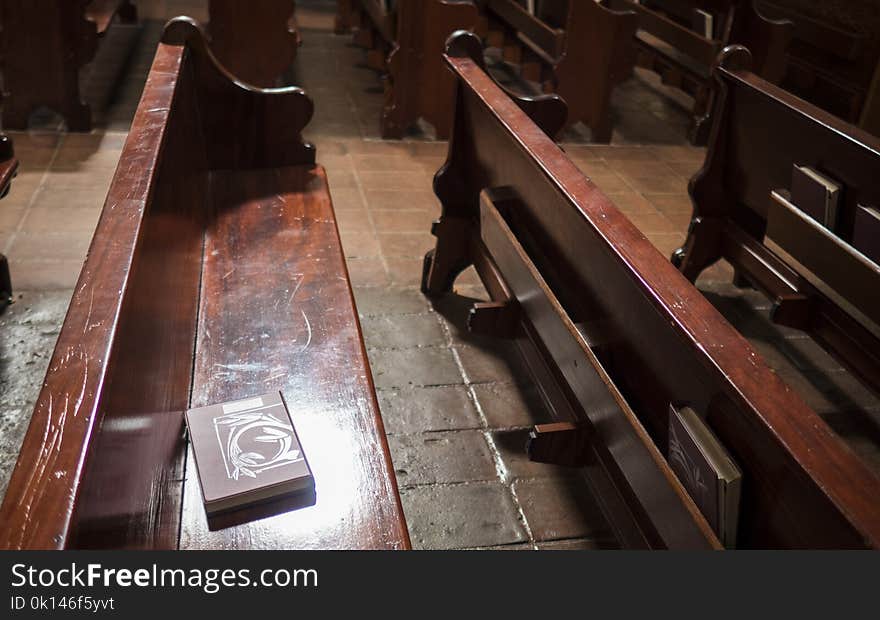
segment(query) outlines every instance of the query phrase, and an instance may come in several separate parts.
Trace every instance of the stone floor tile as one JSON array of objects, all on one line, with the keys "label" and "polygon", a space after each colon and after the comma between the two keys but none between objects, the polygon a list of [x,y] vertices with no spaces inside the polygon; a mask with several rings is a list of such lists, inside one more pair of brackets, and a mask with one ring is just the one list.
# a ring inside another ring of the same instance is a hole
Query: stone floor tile
[{"label": "stone floor tile", "polygon": [[98,203],[87,207],[73,207],[60,209],[52,207],[48,208],[36,205],[30,208],[25,216],[22,226],[22,231],[30,233],[59,232],[82,232],[93,233],[101,213],[102,203]]},{"label": "stone floor tile", "polygon": [[427,312],[430,308],[429,301],[418,288],[389,288],[361,287],[355,284],[354,291],[358,311],[361,316],[383,316],[391,314],[414,314]]},{"label": "stone floor tile", "polygon": [[383,256],[390,258],[415,258],[422,259],[427,252],[434,246],[436,242],[435,238],[430,235],[428,231],[421,233],[380,233],[378,236]]},{"label": "stone floor tile", "polygon": [[399,388],[411,386],[453,385],[463,383],[460,372],[450,349],[443,347],[423,347],[425,348],[390,350],[371,350],[369,356],[376,386],[382,388]]},{"label": "stone floor tile", "polygon": [[584,480],[580,478],[557,477],[515,481],[513,488],[533,536],[536,541],[547,541],[561,539],[588,538],[610,538],[610,529],[595,499],[591,494]]},{"label": "stone floor tile", "polygon": [[528,538],[519,517],[516,505],[505,486],[495,482],[482,482],[459,485],[432,485],[415,487],[401,490],[401,497],[414,549],[446,549],[484,547],[527,542]]},{"label": "stone floor tile", "polygon": [[381,252],[378,239],[375,234],[371,232],[351,231],[345,228],[340,231],[343,250],[347,258],[367,258],[380,256]]},{"label": "stone floor tile", "polygon": [[49,255],[55,260],[65,260],[81,262],[89,247],[92,235],[88,232],[73,233],[75,232],[31,233],[23,232],[16,235],[7,256],[14,260],[43,260]]},{"label": "stone floor tile", "polygon": [[481,427],[481,421],[464,385],[450,386],[414,387],[395,389],[378,389],[377,394],[386,430],[391,435],[450,430],[476,429]]},{"label": "stone floor tile", "polygon": [[405,286],[420,286],[423,270],[423,259],[414,257],[410,258],[393,257],[385,259],[389,277],[392,285]]},{"label": "stone floor tile", "polygon": [[83,259],[65,260],[20,260],[10,257],[9,263],[14,290],[63,290],[75,287],[82,269]]},{"label": "stone floor tile", "polygon": [[512,429],[530,427],[536,424],[547,423],[552,421],[550,414],[540,398],[537,388],[527,380],[522,380],[518,383],[485,383],[472,386],[479,407],[490,429]]},{"label": "stone floor tile", "polygon": [[371,349],[397,349],[430,346],[445,346],[446,338],[440,319],[434,313],[422,314],[367,316],[362,318],[361,323],[364,332],[367,347]]},{"label": "stone floor tile", "polygon": [[426,234],[430,232],[432,224],[437,218],[439,214],[424,210],[403,211],[397,210],[382,210],[372,209],[371,214],[377,231],[383,233],[402,232]]},{"label": "stone floor tile", "polygon": [[440,209],[440,203],[429,186],[413,191],[365,190],[364,194],[368,205],[372,210],[389,211],[428,211],[435,217],[439,217]]},{"label": "stone floor tile", "polygon": [[410,435],[395,435],[388,438],[398,483],[402,487],[427,484],[484,481],[497,480],[497,473],[493,455],[482,432],[477,430],[423,433]]},{"label": "stone floor tile", "polygon": [[353,286],[384,286],[388,284],[388,276],[386,272],[384,262],[379,258],[350,258],[347,263],[350,278]]},{"label": "stone floor tile", "polygon": [[482,347],[470,345],[457,345],[456,348],[469,383],[509,382],[529,376],[524,372],[523,364],[512,346],[504,342],[498,342],[490,346]]}]

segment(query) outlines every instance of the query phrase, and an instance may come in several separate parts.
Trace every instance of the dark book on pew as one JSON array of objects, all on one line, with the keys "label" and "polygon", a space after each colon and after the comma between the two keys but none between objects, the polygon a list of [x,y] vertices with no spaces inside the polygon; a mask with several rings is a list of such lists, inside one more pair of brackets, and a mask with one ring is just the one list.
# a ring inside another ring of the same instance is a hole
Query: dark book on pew
[{"label": "dark book on pew", "polygon": [[314,480],[282,395],[277,392],[252,398],[188,410],[186,417],[202,491],[206,512],[211,515],[252,505],[313,488]]},{"label": "dark book on pew", "polygon": [[841,188],[836,182],[808,167],[794,165],[792,175],[791,196],[790,201],[800,209],[832,231],[836,230],[841,194]]},{"label": "dark book on pew", "polygon": [[858,205],[856,211],[853,233],[852,244],[856,249],[873,262],[880,264],[880,210],[862,205]]},{"label": "dark book on pew", "polygon": [[707,425],[691,408],[670,407],[668,463],[726,548],[735,548],[742,473],[725,448]]}]

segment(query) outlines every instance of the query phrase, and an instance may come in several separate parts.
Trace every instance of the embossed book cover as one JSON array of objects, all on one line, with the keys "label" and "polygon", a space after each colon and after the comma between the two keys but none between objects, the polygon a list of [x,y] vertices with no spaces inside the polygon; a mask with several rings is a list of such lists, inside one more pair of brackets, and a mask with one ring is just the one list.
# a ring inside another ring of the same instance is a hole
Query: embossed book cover
[{"label": "embossed book cover", "polygon": [[188,410],[186,417],[207,514],[211,515],[266,501],[314,487],[314,480],[282,395],[276,392],[257,397]]},{"label": "embossed book cover", "polygon": [[669,464],[724,545],[729,548],[735,548],[742,473],[726,449],[703,420],[690,407],[678,408],[671,406],[669,420]]}]

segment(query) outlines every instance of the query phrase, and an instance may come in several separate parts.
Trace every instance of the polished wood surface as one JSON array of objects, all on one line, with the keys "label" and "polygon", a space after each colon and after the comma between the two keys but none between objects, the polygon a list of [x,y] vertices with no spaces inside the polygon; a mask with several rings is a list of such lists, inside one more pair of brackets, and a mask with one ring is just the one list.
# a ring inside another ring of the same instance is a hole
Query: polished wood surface
[{"label": "polished wood surface", "polygon": [[454,80],[441,61],[446,39],[456,30],[475,30],[478,22],[478,8],[469,0],[399,0],[391,10],[386,10],[385,4],[379,0],[352,0],[351,3],[339,2],[338,9],[341,15],[348,11],[348,18],[340,17],[336,23],[354,23],[357,27],[355,42],[368,49],[368,65],[386,74],[385,89],[385,103],[380,124],[382,138],[401,139],[421,117],[433,126],[438,139],[449,139],[452,123],[451,109],[454,98]]},{"label": "polished wood surface", "polygon": [[91,109],[80,97],[79,70],[94,58],[100,38],[115,18],[129,24],[138,20],[135,7],[131,0],[73,0],[62,2],[54,0],[3,0],[3,23],[2,34],[4,89],[7,94],[3,102],[3,126],[7,129],[27,130],[29,115],[40,106],[47,106],[65,118],[69,131],[89,131],[91,127]]},{"label": "polished wood surface", "polygon": [[[880,140],[761,79],[749,70],[750,58],[746,49],[729,48],[723,65],[715,73],[719,88],[715,111],[716,121],[705,168],[692,180],[690,191],[694,207],[693,221],[686,244],[673,258],[687,278],[695,280],[703,269],[723,257],[732,263],[742,276],[767,293],[776,304],[773,319],[783,324],[808,331],[875,390],[880,389],[880,312],[874,292],[880,282],[880,267],[856,255],[851,245],[859,206],[880,205],[880,187],[876,178],[880,165]],[[843,197],[836,229],[819,234],[805,219],[787,217],[771,193],[790,189],[793,164],[809,167],[841,184]],[[776,246],[769,248],[768,223],[775,216],[783,218],[776,227]],[[776,247],[781,243],[788,250],[783,255]]]},{"label": "polished wood surface", "polygon": [[[8,195],[12,181],[18,170],[18,161],[15,156],[12,140],[8,136],[0,135],[0,199]],[[12,295],[12,282],[7,258],[0,252],[0,312],[10,302]]]},{"label": "polished wood surface", "polygon": [[[639,65],[658,73],[664,82],[681,89],[694,98],[693,118],[689,137],[693,143],[702,145],[706,143],[711,125],[709,114],[711,110],[711,70],[719,54],[726,45],[740,44],[749,48],[755,59],[756,72],[771,81],[779,81],[783,75],[785,63],[785,53],[792,36],[792,22],[768,19],[756,5],[756,0],[653,0],[641,3],[631,0],[608,0],[609,6],[622,10],[636,11],[639,18],[639,31],[635,40],[639,51],[638,60]],[[681,18],[683,14],[691,15],[697,8],[712,15],[715,27],[711,37],[694,30],[691,23]]]},{"label": "polished wood surface", "polygon": [[[312,101],[298,87],[265,91],[238,83],[212,55],[197,24],[180,17],[167,25],[52,359],[0,513],[0,547],[7,548],[255,548],[407,548],[409,542],[348,281],[323,170],[314,164],[315,151],[300,135],[313,113]],[[197,479],[187,468],[183,413],[190,406],[265,392],[269,386],[285,393],[316,474],[317,494],[311,509],[282,504],[209,525],[201,505]]]},{"label": "polished wood surface", "polygon": [[[569,108],[565,128],[582,122],[591,128],[592,142],[609,143],[612,136],[611,97],[614,87],[631,74],[635,56],[631,45],[639,21],[634,11],[613,11],[595,2],[570,1],[544,7],[547,15],[532,15],[515,0],[484,0],[484,11],[489,15],[490,41],[492,28],[502,29],[501,44],[504,48],[517,43],[526,47],[527,58],[519,60],[526,77],[538,78],[545,92],[559,93]],[[536,58],[543,70],[532,76],[528,75],[528,59]],[[564,16],[558,26],[547,19],[558,20],[561,12]]]},{"label": "polished wood surface", "polygon": [[435,179],[435,190],[443,206],[442,218],[433,226],[438,246],[426,257],[423,288],[431,297],[448,293],[459,271],[474,263],[494,302],[518,305],[522,332],[515,338],[545,398],[560,421],[575,422],[589,439],[593,462],[586,470],[622,545],[642,547],[717,548],[719,543],[662,457],[667,443],[669,405],[686,403],[705,418],[745,473],[738,546],[745,548],[839,548],[880,546],[880,481],[811,409],[767,367],[750,345],[648,241],[546,135],[546,128],[559,121],[559,99],[518,100],[503,91],[481,68],[481,43],[472,36],[460,35],[451,41],[446,59],[459,81],[454,132],[447,161]]},{"label": "polished wood surface", "polygon": [[282,75],[293,63],[301,39],[294,19],[295,0],[258,0],[254,2],[243,2],[239,0],[209,0],[209,30],[211,38],[211,50],[228,71],[246,83],[261,87],[273,87],[278,85]]}]

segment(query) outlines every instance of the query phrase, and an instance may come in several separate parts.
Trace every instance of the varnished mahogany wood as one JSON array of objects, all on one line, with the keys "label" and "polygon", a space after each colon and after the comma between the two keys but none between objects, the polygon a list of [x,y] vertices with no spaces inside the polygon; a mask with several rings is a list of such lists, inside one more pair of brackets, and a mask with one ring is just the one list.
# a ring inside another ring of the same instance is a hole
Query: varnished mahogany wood
[{"label": "varnished mahogany wood", "polygon": [[[639,17],[639,31],[635,40],[639,51],[638,64],[658,73],[665,83],[676,86],[695,98],[690,138],[694,144],[705,145],[711,125],[709,114],[711,107],[711,69],[721,49],[730,44],[740,44],[749,48],[755,59],[756,72],[771,81],[779,81],[783,75],[785,63],[785,53],[792,35],[792,25],[789,21],[768,19],[756,6],[756,0],[653,0],[643,3],[630,0],[606,0],[610,7],[635,11]],[[713,15],[716,29],[711,38],[693,30],[690,24],[677,18],[683,11],[691,15],[697,8]]]},{"label": "varnished mahogany wood", "polygon": [[[381,0],[351,0],[352,18],[348,19],[359,26],[354,40],[368,49],[368,61],[373,68],[387,73],[385,85],[385,101],[381,121],[381,133],[384,138],[400,139],[421,117],[433,126],[438,139],[447,139],[451,132],[454,79],[443,64],[442,55],[447,38],[458,29],[475,30],[478,22],[478,8],[469,0],[398,0],[389,12]],[[346,3],[339,3],[339,10],[344,12]]]},{"label": "varnished mahogany wood", "polygon": [[47,106],[65,118],[70,131],[89,131],[91,127],[91,109],[80,98],[79,70],[94,58],[100,38],[114,18],[118,17],[122,22],[132,23],[138,20],[133,0],[3,0],[2,47],[4,51],[3,73],[6,96],[3,102],[3,124],[5,128],[23,130],[27,128],[30,114],[40,106]]},{"label": "varnished mahogany wood", "polygon": [[[855,254],[849,244],[853,237],[858,205],[880,205],[880,183],[876,180],[880,164],[880,140],[765,81],[749,70],[749,54],[744,48],[732,47],[725,52],[724,63],[714,73],[719,88],[714,113],[717,117],[705,166],[691,182],[690,192],[695,211],[686,245],[672,257],[687,278],[695,280],[703,269],[723,257],[732,263],[743,277],[767,293],[778,304],[774,317],[780,323],[809,331],[874,390],[880,389],[880,313],[875,292],[880,282],[880,267]],[[820,234],[805,220],[787,215],[771,193],[790,188],[793,164],[810,167],[838,182],[844,190],[836,230]],[[768,219],[779,218],[775,243],[767,237]],[[798,300],[796,312],[789,311],[792,299]]]},{"label": "varnished mahogany wood", "polygon": [[[638,19],[634,11],[613,11],[595,2],[558,2],[544,6],[539,15],[533,15],[514,0],[483,0],[484,11],[489,15],[489,29],[500,28],[505,33],[500,42],[506,47],[511,42],[524,46],[529,53],[527,58],[536,58],[543,69],[532,77],[541,82],[544,91],[556,93],[564,99],[568,107],[565,128],[581,122],[590,127],[593,142],[608,143],[612,138],[611,95],[615,86],[631,74],[634,58],[631,42],[636,32]],[[521,60],[521,67],[526,73],[528,64]],[[561,17],[561,23],[553,23]]]},{"label": "varnished mahogany wood", "polygon": [[[12,140],[8,136],[0,135],[0,199],[8,195],[12,181],[18,169],[18,161],[15,156]],[[4,255],[0,253],[0,312],[8,304],[12,296],[12,284],[8,261]]]},{"label": "varnished mahogany wood", "polygon": [[258,0],[254,2],[243,2],[239,0],[209,0],[209,30],[211,38],[211,48],[217,58],[230,73],[247,83],[262,87],[273,87],[277,85],[284,71],[290,67],[294,60],[301,41],[294,17],[295,0]]},{"label": "varnished mahogany wood", "polygon": [[[262,90],[238,82],[213,57],[197,24],[179,17],[166,27],[54,354],[0,512],[0,548],[406,548],[409,544],[323,169],[315,164],[315,150],[300,137],[314,110],[311,100],[298,88]],[[219,524],[207,522],[191,460],[187,463],[183,413],[188,407],[272,391],[283,390],[314,471],[317,489],[314,506],[292,511],[288,503],[273,504]]]},{"label": "varnished mahogany wood", "polygon": [[717,549],[718,541],[664,460],[670,403],[687,404],[704,416],[745,472],[738,547],[880,547],[880,481],[806,404],[765,365],[751,346],[649,242],[547,136],[545,128],[531,119],[540,108],[559,106],[556,99],[517,100],[501,90],[480,66],[481,44],[473,37],[463,33],[452,39],[445,58],[458,78],[455,126],[448,159],[434,181],[444,210],[434,229],[438,245],[425,259],[424,292],[435,297],[448,293],[458,272],[474,263],[494,301],[516,300],[521,311],[519,344],[546,400],[561,421],[576,422],[590,433],[592,455],[588,475],[623,545],[631,546]]}]

